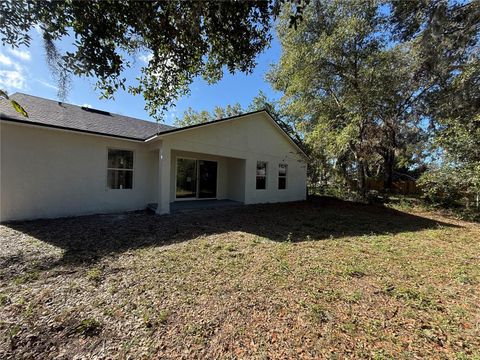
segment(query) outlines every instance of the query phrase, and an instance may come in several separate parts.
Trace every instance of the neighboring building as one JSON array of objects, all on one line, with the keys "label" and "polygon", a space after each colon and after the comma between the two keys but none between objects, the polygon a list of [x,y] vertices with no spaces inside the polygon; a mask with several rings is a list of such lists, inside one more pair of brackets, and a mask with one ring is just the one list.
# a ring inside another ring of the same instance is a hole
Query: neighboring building
[{"label": "neighboring building", "polygon": [[269,114],[263,110],[183,128],[178,128],[19,93],[10,96],[25,108],[30,117],[26,118],[15,112],[7,100],[0,100],[0,171],[0,221],[69,216],[145,209],[148,203],[156,203],[158,214],[170,213],[170,203],[187,199],[229,199],[247,204],[303,200],[306,196],[306,155]]}]

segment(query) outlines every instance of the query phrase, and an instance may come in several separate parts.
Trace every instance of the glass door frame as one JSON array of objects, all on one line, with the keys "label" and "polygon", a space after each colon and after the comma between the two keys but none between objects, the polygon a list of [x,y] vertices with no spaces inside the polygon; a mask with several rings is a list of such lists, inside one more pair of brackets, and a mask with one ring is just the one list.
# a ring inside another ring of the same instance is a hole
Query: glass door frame
[{"label": "glass door frame", "polygon": [[175,177],[174,181],[175,201],[184,201],[193,200],[197,199],[198,193],[198,183],[195,184],[195,196],[193,197],[185,197],[177,198],[177,190],[178,170],[178,160],[180,159],[187,160],[191,160],[195,161],[195,180],[197,183],[198,175],[198,168],[197,159],[189,157],[186,157],[180,156],[175,158]]},{"label": "glass door frame", "polygon": [[[203,159],[183,156],[176,156],[175,159],[175,197],[174,201],[181,201],[204,200],[214,200],[218,198],[218,160]],[[195,197],[183,198],[177,198],[177,188],[178,164],[178,159],[192,160],[196,161],[196,193]],[[199,198],[199,187],[200,169],[199,162],[201,161],[206,161],[215,162],[217,165],[216,188],[216,192],[217,196],[213,198]]]}]

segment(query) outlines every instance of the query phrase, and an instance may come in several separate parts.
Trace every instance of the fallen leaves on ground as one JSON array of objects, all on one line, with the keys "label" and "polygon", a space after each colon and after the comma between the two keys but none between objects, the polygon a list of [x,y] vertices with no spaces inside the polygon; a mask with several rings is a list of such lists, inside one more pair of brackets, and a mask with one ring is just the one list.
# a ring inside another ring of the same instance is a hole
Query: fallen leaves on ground
[{"label": "fallen leaves on ground", "polygon": [[141,212],[14,223],[0,226],[0,358],[184,358],[282,359],[355,358],[480,358],[480,225],[443,218],[439,214],[406,212],[386,207],[361,205],[329,199],[318,199],[313,201],[285,204],[256,205],[161,216]]}]

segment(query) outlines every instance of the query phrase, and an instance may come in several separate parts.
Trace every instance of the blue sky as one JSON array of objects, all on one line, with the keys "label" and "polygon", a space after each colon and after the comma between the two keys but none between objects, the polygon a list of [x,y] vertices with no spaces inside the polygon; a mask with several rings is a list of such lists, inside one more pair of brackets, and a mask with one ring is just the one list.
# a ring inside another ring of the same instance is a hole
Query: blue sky
[{"label": "blue sky", "polygon": [[[237,73],[233,75],[226,73],[223,79],[217,84],[209,85],[199,78],[190,86],[191,94],[180,99],[175,107],[170,109],[165,115],[164,123],[171,124],[175,116],[181,116],[186,109],[190,106],[196,110],[210,110],[217,106],[224,106],[238,102],[245,108],[261,89],[269,98],[278,99],[280,94],[274,91],[264,79],[271,63],[275,63],[280,59],[281,49],[279,42],[275,39],[269,48],[257,58],[258,65],[252,74]],[[23,47],[16,49],[0,46],[0,89],[6,89],[8,93],[21,92],[52,99],[57,99],[57,92],[56,85],[49,72],[45,59],[41,36],[37,31],[32,30],[31,34],[33,39],[30,47]],[[100,100],[98,91],[94,89],[95,80],[91,78],[72,77],[72,86],[66,102],[81,105],[86,105],[95,108],[143,119],[150,120],[148,114],[144,109],[145,102],[142,96],[133,96],[127,92],[119,91],[115,96],[115,100]],[[127,79],[134,79],[139,73],[139,69],[144,63],[146,56],[138,56],[135,66],[125,72]],[[59,45],[60,50],[71,46],[66,38]]]}]

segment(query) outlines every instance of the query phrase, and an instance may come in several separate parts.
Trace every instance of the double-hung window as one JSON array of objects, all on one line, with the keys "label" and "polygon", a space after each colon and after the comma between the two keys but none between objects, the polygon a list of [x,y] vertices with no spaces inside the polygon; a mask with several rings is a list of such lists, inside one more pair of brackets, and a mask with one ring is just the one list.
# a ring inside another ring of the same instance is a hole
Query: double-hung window
[{"label": "double-hung window", "polygon": [[266,189],[267,179],[267,162],[261,161],[257,161],[256,174],[256,189],[258,190],[262,190]]},{"label": "double-hung window", "polygon": [[288,165],[286,164],[279,164],[278,175],[278,188],[279,190],[283,190],[286,189],[287,185],[287,173]]},{"label": "double-hung window", "polygon": [[133,151],[126,150],[112,149],[108,149],[107,178],[107,189],[133,189]]}]

